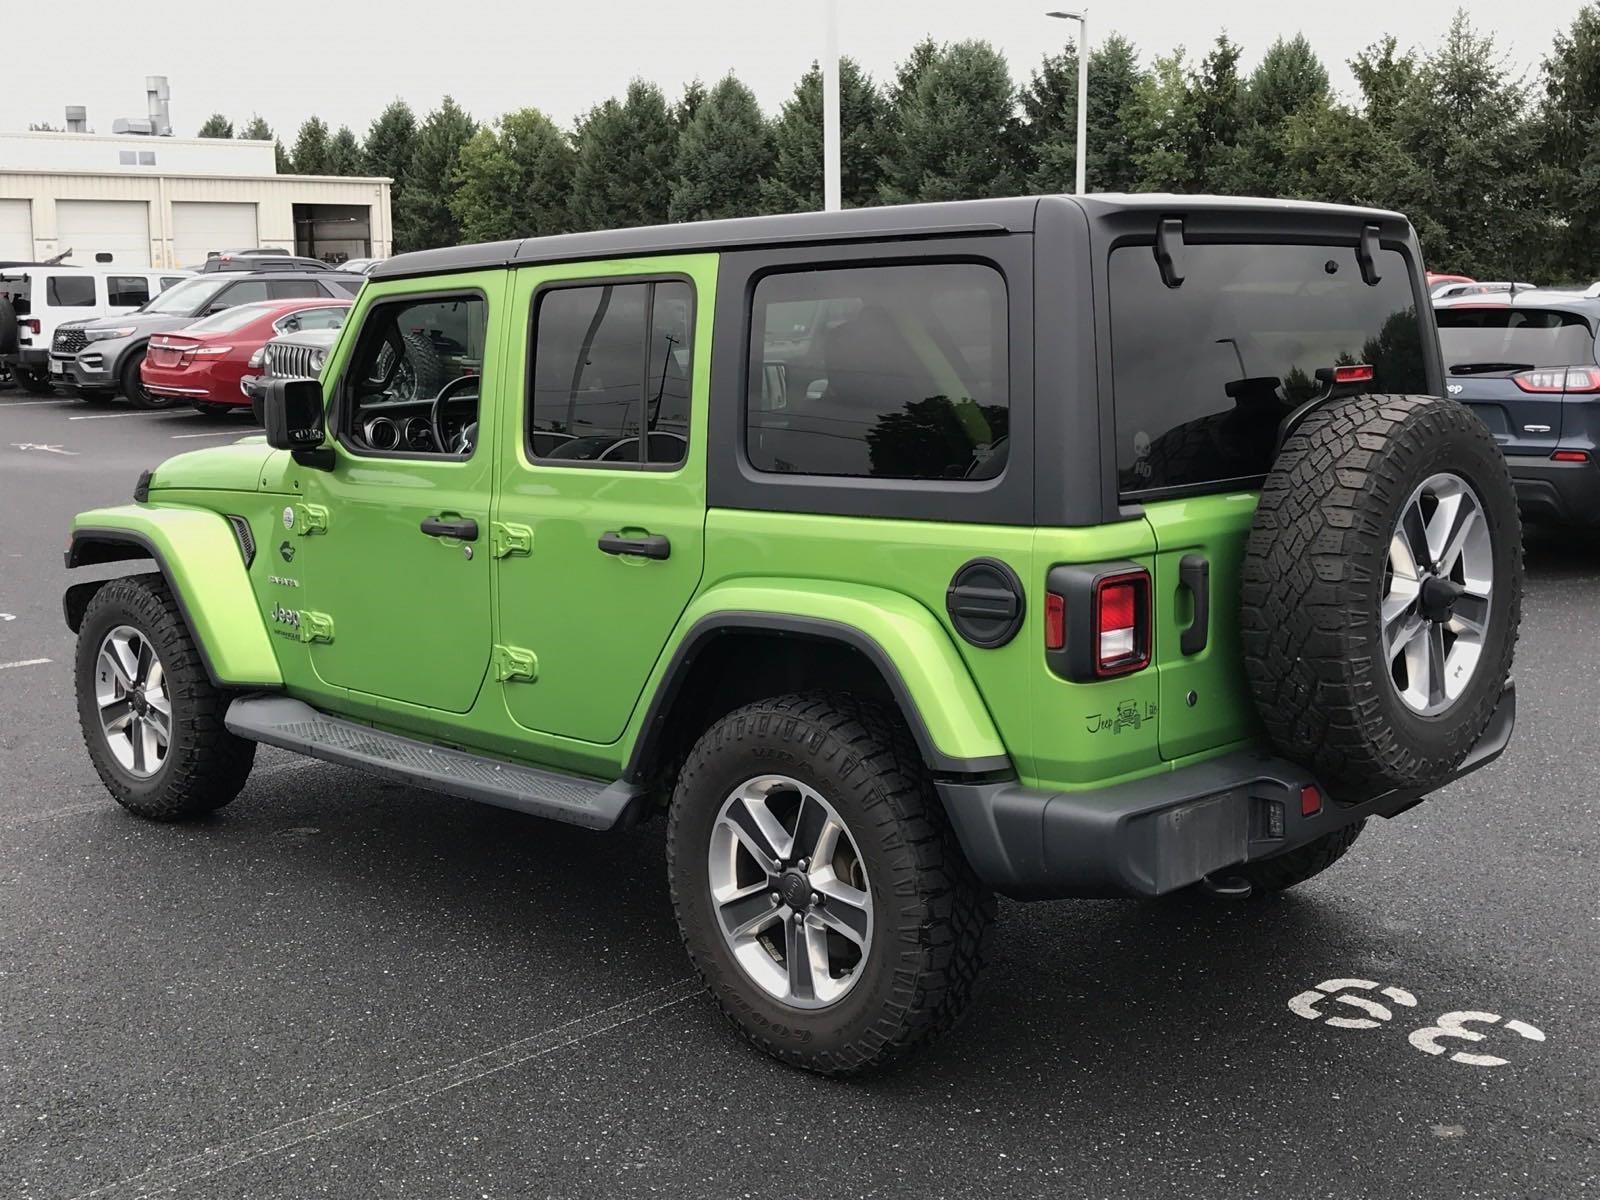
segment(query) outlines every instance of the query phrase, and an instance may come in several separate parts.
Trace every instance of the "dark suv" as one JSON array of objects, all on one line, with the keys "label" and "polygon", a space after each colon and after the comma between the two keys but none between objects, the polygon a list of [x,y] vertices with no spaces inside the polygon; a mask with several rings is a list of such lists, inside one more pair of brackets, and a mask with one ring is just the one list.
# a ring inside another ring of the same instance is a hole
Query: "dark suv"
[{"label": "dark suv", "polygon": [[1524,514],[1574,524],[1600,524],[1600,465],[1595,461],[1600,435],[1600,358],[1596,351],[1596,332],[1600,327],[1600,298],[1580,293],[1532,290],[1491,297],[1475,294],[1434,303],[1449,395],[1469,405],[1488,426],[1505,454]]},{"label": "dark suv", "polygon": [[192,278],[169,289],[137,311],[120,316],[60,326],[51,346],[52,374],[67,379],[84,399],[108,398],[120,390],[132,403],[145,408],[163,408],[179,402],[176,398],[157,396],[144,387],[139,371],[150,336],[184,328],[195,321],[244,303],[299,298],[348,300],[358,293],[366,277],[326,270],[314,273],[290,269],[272,272],[218,273]]}]

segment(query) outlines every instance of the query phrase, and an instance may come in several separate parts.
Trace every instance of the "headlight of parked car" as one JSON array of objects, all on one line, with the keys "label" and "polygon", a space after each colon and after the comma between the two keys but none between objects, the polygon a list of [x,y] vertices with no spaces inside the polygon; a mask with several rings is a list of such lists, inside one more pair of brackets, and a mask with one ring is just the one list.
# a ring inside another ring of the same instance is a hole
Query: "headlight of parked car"
[{"label": "headlight of parked car", "polygon": [[310,355],[310,365],[313,370],[320,371],[325,363],[327,355],[325,351],[315,350]]},{"label": "headlight of parked car", "polygon": [[125,338],[135,333],[135,327],[129,327],[90,329],[85,330],[85,337],[88,342]]},{"label": "headlight of parked car", "polygon": [[257,348],[250,356],[247,363],[247,367],[251,369],[259,369],[263,364],[265,352],[265,346]]}]

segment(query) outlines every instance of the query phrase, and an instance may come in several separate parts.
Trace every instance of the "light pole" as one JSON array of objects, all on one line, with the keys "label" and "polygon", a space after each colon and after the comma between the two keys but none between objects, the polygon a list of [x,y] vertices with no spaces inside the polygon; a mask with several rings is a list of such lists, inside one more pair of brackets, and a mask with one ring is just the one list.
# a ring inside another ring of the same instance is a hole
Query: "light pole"
[{"label": "light pole", "polygon": [[824,11],[823,99],[824,103],[824,211],[838,211],[841,207],[841,132],[837,0],[822,0]]},{"label": "light pole", "polygon": [[1086,141],[1088,45],[1088,17],[1086,8],[1081,11],[1051,11],[1044,14],[1048,17],[1075,21],[1079,23],[1077,87],[1077,113],[1075,170],[1075,193],[1081,195],[1086,192]]}]

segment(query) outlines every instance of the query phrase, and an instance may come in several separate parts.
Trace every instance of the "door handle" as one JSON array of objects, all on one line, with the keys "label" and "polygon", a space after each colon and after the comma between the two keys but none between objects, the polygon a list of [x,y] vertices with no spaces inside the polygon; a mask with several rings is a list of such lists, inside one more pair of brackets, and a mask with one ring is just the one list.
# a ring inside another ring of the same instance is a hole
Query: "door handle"
[{"label": "door handle", "polygon": [[421,521],[420,530],[429,536],[451,537],[466,541],[475,541],[478,536],[478,525],[475,519],[450,515],[435,515],[426,517]]},{"label": "door handle", "polygon": [[1179,568],[1179,584],[1190,592],[1193,598],[1193,621],[1180,635],[1180,648],[1183,656],[1192,656],[1204,650],[1208,642],[1210,589],[1209,582],[1209,562],[1202,554],[1187,554],[1181,558]]},{"label": "door handle", "polygon": [[598,548],[605,553],[617,555],[632,555],[659,560],[669,559],[670,554],[670,541],[666,536],[657,534],[637,537],[625,537],[617,531],[607,531],[598,538]]}]

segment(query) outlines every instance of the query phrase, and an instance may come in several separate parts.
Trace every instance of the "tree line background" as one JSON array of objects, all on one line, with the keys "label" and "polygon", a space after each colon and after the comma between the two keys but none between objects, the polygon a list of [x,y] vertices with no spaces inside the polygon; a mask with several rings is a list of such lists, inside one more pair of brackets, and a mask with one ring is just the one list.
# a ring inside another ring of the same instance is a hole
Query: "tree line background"
[{"label": "tree line background", "polygon": [[[1399,209],[1413,219],[1432,268],[1491,278],[1560,282],[1600,279],[1600,6],[1586,4],[1531,78],[1514,74],[1496,44],[1458,12],[1433,51],[1406,49],[1386,37],[1350,60],[1358,94],[1348,100],[1333,93],[1327,69],[1304,37],[1279,38],[1248,74],[1240,69],[1241,48],[1223,32],[1197,61],[1180,50],[1145,64],[1131,42],[1113,35],[1092,50],[1088,71],[1088,190],[1201,192],[1323,200]],[[420,119],[403,100],[388,105],[362,137],[311,116],[288,147],[277,142],[279,172],[392,177],[395,250],[570,231],[820,208],[822,204],[822,79],[814,64],[775,115],[764,114],[750,89],[731,74],[709,87],[696,80],[674,100],[643,79],[583,114],[569,131],[530,106],[481,124],[448,97]],[[841,61],[843,199],[846,206],[1072,191],[1075,171],[1076,50],[1070,43],[1017,82],[1003,57],[985,41],[921,41],[881,84],[847,58]],[[238,129],[238,137],[274,140],[273,130],[257,115]],[[200,136],[233,137],[234,125],[220,113],[207,119]]]}]

